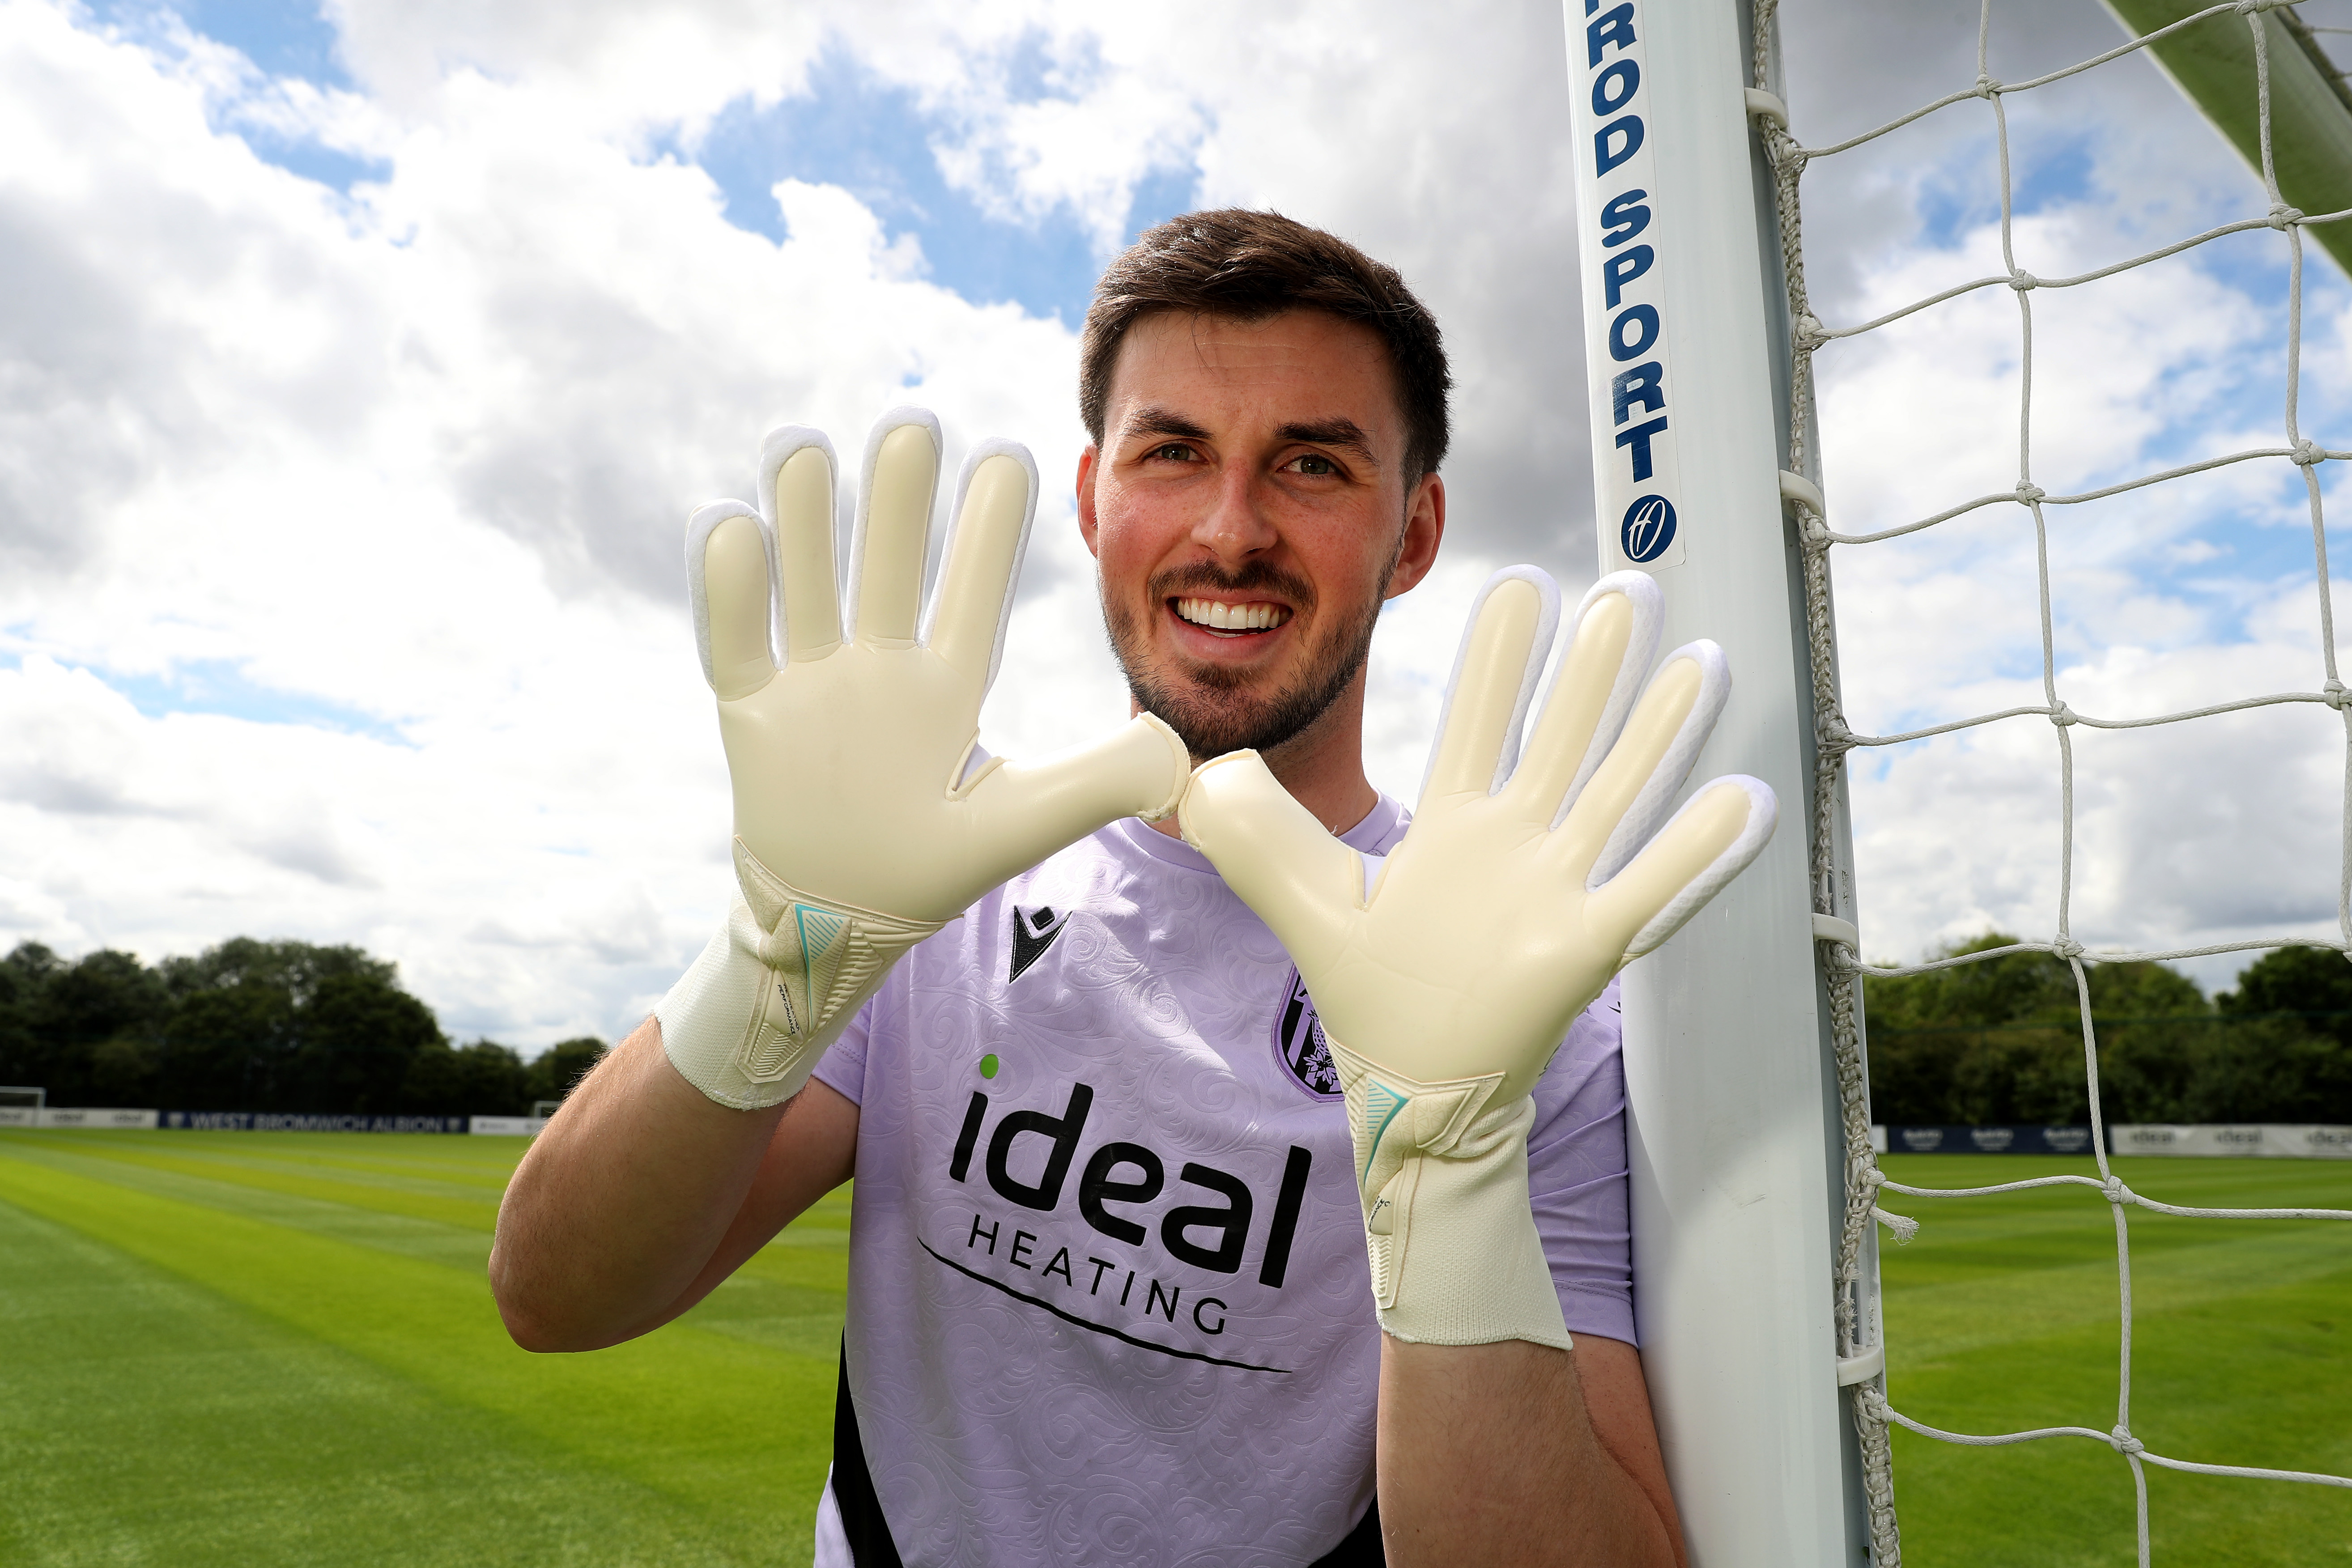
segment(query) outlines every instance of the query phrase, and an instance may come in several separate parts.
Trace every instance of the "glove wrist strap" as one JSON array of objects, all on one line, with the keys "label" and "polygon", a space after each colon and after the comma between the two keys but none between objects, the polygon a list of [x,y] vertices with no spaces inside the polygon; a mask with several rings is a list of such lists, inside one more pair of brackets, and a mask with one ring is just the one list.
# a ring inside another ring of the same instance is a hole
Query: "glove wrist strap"
[{"label": "glove wrist strap", "polygon": [[717,1103],[743,1110],[776,1105],[799,1091],[822,1054],[880,984],[898,958],[945,923],[908,921],[803,894],[762,866],[739,838],[733,845],[740,892],[724,925],[656,1009],[667,1055],[679,1073]]},{"label": "glove wrist strap", "polygon": [[1535,1115],[1531,1097],[1493,1105],[1503,1075],[1427,1084],[1386,1071],[1326,1037],[1346,1091],[1376,1305],[1382,1329],[1396,1338],[1418,1342],[1465,1345],[1522,1340],[1565,1349],[1572,1344],[1529,1206],[1526,1139]]}]

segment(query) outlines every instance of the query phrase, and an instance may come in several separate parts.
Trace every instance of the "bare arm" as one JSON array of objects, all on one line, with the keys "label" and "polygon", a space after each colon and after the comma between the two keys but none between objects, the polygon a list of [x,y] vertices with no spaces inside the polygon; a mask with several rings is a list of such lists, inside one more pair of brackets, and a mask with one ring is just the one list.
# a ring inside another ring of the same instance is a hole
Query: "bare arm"
[{"label": "bare arm", "polygon": [[662,1049],[658,1022],[649,1017],[570,1096],[526,1155],[502,1199],[489,1268],[493,1290],[509,1331],[524,1349],[546,1352],[595,1350],[642,1334],[688,1310],[824,1193],[849,1178],[857,1129],[856,1105],[814,1079],[791,1100],[761,1110],[734,1110],[715,1103],[677,1074]]},{"label": "bare arm", "polygon": [[1409,1342],[1384,1336],[1379,1413],[1377,1490],[1387,1560],[1401,1568],[1467,1563],[1577,1565],[1580,1568],[1682,1568],[1686,1561],[1637,1351],[1621,1341],[1580,1334],[1572,1352],[1518,1341],[1460,1347]]}]

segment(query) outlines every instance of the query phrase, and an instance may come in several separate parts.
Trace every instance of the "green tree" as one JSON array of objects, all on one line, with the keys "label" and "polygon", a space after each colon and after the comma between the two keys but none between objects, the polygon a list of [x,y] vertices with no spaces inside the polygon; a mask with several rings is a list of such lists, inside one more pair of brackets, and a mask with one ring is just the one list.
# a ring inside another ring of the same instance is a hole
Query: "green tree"
[{"label": "green tree", "polygon": [[143,1091],[152,1075],[154,1052],[170,999],[156,975],[131,953],[101,949],[68,964],[40,944],[23,944],[9,956],[0,987],[11,994],[0,1013],[0,1081],[45,1087],[53,1105],[119,1103]]},{"label": "green tree", "polygon": [[307,1005],[323,981],[339,976],[354,976],[389,986],[396,985],[396,964],[373,957],[353,945],[323,946],[293,940],[267,941],[237,936],[191,957],[167,957],[157,968],[173,996],[255,984],[284,991],[297,1007]]},{"label": "green tree", "polygon": [[[2074,976],[2065,962],[2047,953],[2021,952],[1914,975],[1867,979],[1864,988],[1874,1116],[1889,1123],[2075,1122],[2087,1113],[2078,1036],[2067,1027],[2077,1009]],[[1981,938],[1945,945],[1931,956],[1948,959],[2013,945],[2019,938],[1990,931]]]},{"label": "green tree", "polygon": [[517,1051],[484,1038],[462,1047],[426,1047],[413,1058],[402,1089],[403,1109],[412,1113],[454,1115],[518,1115],[527,1110],[526,1069]]},{"label": "green tree", "polygon": [[[1894,1123],[2080,1123],[2089,1116],[2079,994],[2070,964],[2052,954],[2021,952],[1916,975],[1866,980],[1864,1003],[1874,1115]],[[2099,1041],[2104,1106],[2112,1120],[2150,1120],[2132,1103],[2184,1092],[2195,1074],[2190,1060],[2211,1033],[2210,1006],[2192,979],[2159,963],[2139,962],[2085,964],[2085,981]],[[1989,952],[2017,943],[2014,936],[1992,932],[1937,950],[1937,959]]]},{"label": "green tree", "polygon": [[0,1084],[46,1086],[46,1058],[37,1059],[37,1038],[34,1031],[34,1019],[48,982],[65,965],[54,952],[43,944],[28,942],[20,943],[0,961]]},{"label": "green tree", "polygon": [[269,1109],[353,1114],[391,1114],[404,1107],[403,1089],[419,1054],[447,1045],[429,1007],[389,981],[373,973],[347,972],[318,978],[306,1005],[300,1006],[296,1047]]},{"label": "green tree", "polygon": [[529,1066],[525,1097],[529,1101],[561,1100],[607,1055],[609,1048],[601,1038],[587,1037],[561,1041],[537,1057]]},{"label": "green tree", "polygon": [[287,1074],[298,1038],[299,1017],[292,995],[282,987],[253,980],[184,994],[168,1019],[158,1081],[159,1100],[173,1108],[207,1110],[280,1109],[278,1086]]},{"label": "green tree", "polygon": [[[2332,949],[2286,948],[2266,953],[2240,973],[2237,988],[2208,1003],[2189,977],[2157,962],[2085,963],[2085,979],[2097,1040],[2102,1105],[2109,1121],[2352,1121],[2352,965]],[[2088,1116],[2079,1010],[2072,973],[2063,960],[2021,952],[1923,974],[1865,982],[1874,1113],[1890,1122],[2079,1121]],[[2016,940],[1998,932],[1938,951],[1937,957],[1988,952]]]},{"label": "green tree", "polygon": [[2230,1016],[2293,1015],[2301,1016],[2314,1032],[2326,1034],[2340,1042],[2352,1043],[2352,963],[2336,950],[2298,946],[2275,949],[2264,953],[2239,973],[2236,990],[2216,996],[2217,1010]]}]

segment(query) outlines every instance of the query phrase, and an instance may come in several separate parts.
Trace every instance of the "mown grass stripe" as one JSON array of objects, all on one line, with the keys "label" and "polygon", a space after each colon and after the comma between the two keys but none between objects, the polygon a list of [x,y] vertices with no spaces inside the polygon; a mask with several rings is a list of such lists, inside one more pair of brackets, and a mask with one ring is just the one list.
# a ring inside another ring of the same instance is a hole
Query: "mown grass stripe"
[{"label": "mown grass stripe", "polygon": [[[2194,1220],[2137,1213],[2129,1220],[2135,1285],[2133,1432],[2158,1452],[2203,1460],[2347,1473],[2352,1465],[2352,1224]],[[2116,1420],[2118,1312],[2114,1233],[2108,1205],[2095,1193],[2051,1189],[1990,1198],[1888,1201],[1926,1223],[1910,1247],[1882,1247],[1891,1398],[1899,1409],[1946,1429],[1986,1433],[2066,1423],[2105,1431]],[[2133,1554],[2133,1489],[2126,1462],[2105,1445],[2070,1437],[2000,1449],[1958,1448],[1897,1430],[1895,1485],[1910,1566],[2127,1564]],[[2272,1565],[2352,1560],[2352,1498],[2337,1489],[2149,1472],[2152,1531],[2158,1563]],[[2131,1186],[2185,1203],[2260,1206],[2299,1201],[2352,1207],[2352,1168],[2305,1162],[2135,1161],[2121,1172]],[[2091,1167],[2049,1157],[1894,1156],[1883,1163],[1906,1184],[1952,1187]]]},{"label": "mown grass stripe", "polygon": [[[71,1160],[23,1160],[15,1147],[0,1147],[0,1201],[272,1325],[284,1342],[372,1368],[374,1375],[414,1391],[396,1427],[429,1450],[434,1409],[465,1411],[469,1447],[492,1472],[509,1461],[576,1471],[588,1486],[636,1489],[662,1505],[632,1512],[677,1548],[666,1561],[805,1561],[808,1525],[828,1454],[838,1295],[753,1276],[730,1297],[789,1290],[776,1317],[811,1319],[796,1335],[746,1333],[757,1312],[718,1332],[683,1322],[617,1349],[583,1357],[530,1357],[506,1340],[479,1273],[340,1239],[250,1213],[82,1174]],[[89,1407],[138,1404],[156,1369],[115,1363],[120,1383]],[[508,1555],[469,1561],[579,1561],[520,1543]],[[298,1429],[316,1417],[315,1405],[297,1394],[281,1416]],[[164,1451],[184,1455],[202,1438],[186,1430],[161,1435]],[[298,1488],[273,1507],[295,1507],[308,1493]],[[437,1505],[414,1498],[419,1525]],[[146,1337],[125,1324],[129,1343]]]}]

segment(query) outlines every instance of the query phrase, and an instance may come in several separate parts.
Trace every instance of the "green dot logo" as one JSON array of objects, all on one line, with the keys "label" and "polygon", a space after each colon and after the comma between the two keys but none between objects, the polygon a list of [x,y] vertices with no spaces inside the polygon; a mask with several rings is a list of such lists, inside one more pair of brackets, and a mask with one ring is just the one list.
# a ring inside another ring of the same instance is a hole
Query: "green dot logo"
[{"label": "green dot logo", "polygon": [[993,1079],[999,1069],[999,1058],[992,1053],[983,1057],[979,1065],[981,1075],[986,1079]]}]

